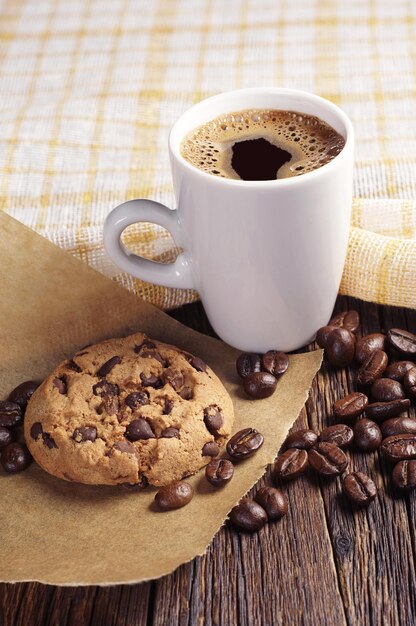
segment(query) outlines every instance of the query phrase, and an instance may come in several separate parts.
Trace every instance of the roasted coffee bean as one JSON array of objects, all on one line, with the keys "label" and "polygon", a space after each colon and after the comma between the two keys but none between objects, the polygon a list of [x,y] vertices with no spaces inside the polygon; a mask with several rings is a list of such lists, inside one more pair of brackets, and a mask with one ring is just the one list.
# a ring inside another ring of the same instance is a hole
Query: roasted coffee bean
[{"label": "roasted coffee bean", "polygon": [[287,514],[288,508],[288,502],[284,493],[279,489],[271,487],[263,487],[255,494],[255,500],[266,512],[269,521],[275,521]]},{"label": "roasted coffee bean", "polygon": [[279,480],[291,480],[296,478],[306,471],[308,464],[308,452],[305,450],[296,448],[292,448],[279,455],[275,461],[273,470],[275,479]]},{"label": "roasted coffee bean", "polygon": [[317,435],[312,430],[306,429],[300,429],[290,434],[286,439],[283,445],[285,449],[296,448],[308,450],[317,442]]},{"label": "roasted coffee bean", "polygon": [[386,336],[380,333],[372,333],[374,334],[367,335],[359,339],[356,344],[355,355],[356,360],[361,364],[371,355],[374,351],[379,350],[385,351],[386,340]]},{"label": "roasted coffee bean", "polygon": [[213,459],[206,467],[205,472],[205,476],[209,483],[216,487],[221,487],[228,483],[232,479],[234,472],[234,467],[231,461],[227,459]]},{"label": "roasted coffee bean", "polygon": [[354,445],[361,451],[369,452],[376,450],[380,445],[382,441],[382,434],[378,424],[367,418],[362,418],[357,421],[353,427],[354,437]]},{"label": "roasted coffee bean", "polygon": [[133,392],[126,396],[125,400],[125,404],[130,408],[134,410],[142,406],[149,404],[149,397],[147,393],[143,391],[136,391],[138,392]]},{"label": "roasted coffee bean", "polygon": [[88,441],[93,442],[96,440],[97,434],[97,429],[94,427],[79,427],[74,430],[72,437],[77,443]]},{"label": "roasted coffee bean", "polygon": [[141,380],[143,385],[145,386],[152,387],[156,389],[163,387],[163,381],[158,377],[154,374],[152,374],[146,375],[143,371],[140,375]]},{"label": "roasted coffee bean", "polygon": [[18,443],[11,443],[2,450],[0,458],[1,464],[4,470],[8,473],[17,473],[26,469],[31,463],[33,459],[26,445]]},{"label": "roasted coffee bean", "polygon": [[406,372],[404,379],[404,386],[408,396],[413,399],[416,398],[416,366]]},{"label": "roasted coffee bean", "polygon": [[161,488],[156,494],[154,499],[156,504],[160,509],[165,511],[180,508],[188,504],[191,500],[194,494],[193,488],[189,483],[178,481]]},{"label": "roasted coffee bean", "polygon": [[220,411],[216,405],[210,405],[204,409],[204,422],[206,426],[208,431],[215,436],[223,425],[224,421],[223,417]]},{"label": "roasted coffee bean", "polygon": [[253,428],[246,428],[234,434],[228,442],[226,447],[228,455],[234,460],[241,460],[247,458],[252,455],[263,445],[264,439],[262,434]]},{"label": "roasted coffee bean", "polygon": [[231,510],[229,518],[233,525],[239,529],[250,532],[258,532],[267,522],[267,515],[265,510],[257,503],[249,498],[245,498],[240,501],[240,503]]},{"label": "roasted coffee bean", "polygon": [[356,376],[356,380],[359,385],[371,385],[382,376],[388,364],[388,358],[386,353],[381,350],[375,350],[369,355],[358,370]]},{"label": "roasted coffee bean", "polygon": [[94,395],[101,397],[110,396],[119,396],[119,388],[117,384],[112,384],[105,380],[103,380],[93,385],[92,389]]},{"label": "roasted coffee bean", "polygon": [[408,417],[395,417],[385,421],[381,424],[381,428],[383,439],[393,435],[406,434],[412,434],[416,435],[416,420]]},{"label": "roasted coffee bean", "polygon": [[176,392],[182,389],[184,385],[184,378],[183,374],[179,371],[173,368],[169,368],[164,371],[163,375],[163,379],[165,383],[169,383]]},{"label": "roasted coffee bean", "polygon": [[380,378],[374,382],[371,388],[371,394],[373,399],[378,402],[390,402],[394,400],[403,399],[406,397],[405,391],[402,385],[397,381],[387,378]]},{"label": "roasted coffee bean", "polygon": [[219,453],[220,450],[218,444],[213,441],[212,442],[208,442],[203,446],[202,451],[202,456],[216,457]]},{"label": "roasted coffee bean", "polygon": [[246,394],[255,399],[262,399],[271,396],[276,389],[277,381],[276,377],[267,372],[257,372],[250,374],[243,379],[243,387]]},{"label": "roasted coffee bean", "polygon": [[384,456],[392,461],[396,461],[412,459],[416,458],[416,435],[408,434],[401,434],[399,435],[392,435],[383,440],[380,449]]},{"label": "roasted coffee bean", "polygon": [[329,325],[331,325],[344,328],[352,332],[356,332],[358,330],[360,323],[359,313],[355,310],[347,310],[349,311],[344,311],[336,315],[330,320]]},{"label": "roasted coffee bean", "polygon": [[7,428],[14,428],[22,423],[23,417],[22,409],[19,404],[7,401],[0,401],[0,426]]},{"label": "roasted coffee bean", "polygon": [[262,369],[276,377],[278,377],[284,374],[288,368],[289,364],[289,360],[287,355],[283,352],[275,350],[270,350],[263,355],[261,359]]},{"label": "roasted coffee bean", "polygon": [[405,490],[412,490],[416,488],[416,460],[403,460],[398,462],[395,466],[393,470],[392,477],[393,484],[400,489]]},{"label": "roasted coffee bean", "polygon": [[316,446],[309,451],[308,456],[309,462],[313,469],[323,476],[329,477],[338,475],[342,473],[348,465],[348,460],[344,452],[339,447],[332,443],[328,442],[318,442]]},{"label": "roasted coffee bean", "polygon": [[320,442],[329,442],[334,444],[343,449],[349,446],[352,442],[354,438],[354,434],[352,429],[348,426],[344,424],[334,424],[324,429],[320,434],[318,440]]},{"label": "roasted coffee bean", "polygon": [[250,374],[261,371],[261,360],[260,355],[252,353],[241,353],[237,359],[236,363],[236,367],[238,375],[242,378],[244,378]]},{"label": "roasted coffee bean", "polygon": [[12,439],[12,435],[9,429],[5,428],[7,427],[0,426],[0,450],[1,450],[11,443]]},{"label": "roasted coffee bean", "polygon": [[367,506],[377,497],[377,488],[373,480],[365,474],[361,472],[353,472],[344,477],[343,483],[344,491],[349,500],[356,506]]},{"label": "roasted coffee bean", "polygon": [[174,427],[169,427],[162,431],[161,436],[163,438],[179,438],[179,429]]},{"label": "roasted coffee bean", "polygon": [[33,423],[30,430],[30,434],[32,439],[37,440],[39,436],[41,436],[43,432],[42,424],[40,422],[36,422],[34,423]]},{"label": "roasted coffee bean", "polygon": [[353,333],[344,328],[337,328],[328,335],[327,346],[326,352],[328,361],[333,367],[346,367],[352,362],[355,350],[355,339]]},{"label": "roasted coffee bean", "polygon": [[399,382],[403,382],[404,377],[407,372],[411,369],[415,367],[415,363],[411,361],[405,360],[403,361],[398,361],[390,364],[386,369],[384,373],[384,377],[390,378]]},{"label": "roasted coffee bean", "polygon": [[340,420],[352,420],[360,415],[364,410],[368,402],[367,396],[359,392],[353,392],[336,401],[333,405],[333,412],[336,418]]},{"label": "roasted coffee bean", "polygon": [[368,405],[365,410],[365,415],[370,418],[378,422],[381,422],[392,417],[396,417],[405,411],[410,407],[410,400],[406,398],[404,399],[395,400],[388,402],[377,402]]},{"label": "roasted coffee bean", "polygon": [[98,370],[96,375],[101,378],[103,378],[107,376],[115,366],[116,365],[121,363],[121,357],[117,356],[113,356],[107,361],[103,364],[101,366]]},{"label": "roasted coffee bean", "polygon": [[53,387],[55,387],[61,395],[65,395],[67,392],[67,383],[65,375],[60,377],[55,377],[52,383]]},{"label": "roasted coffee bean", "polygon": [[30,380],[22,383],[15,388],[9,395],[8,400],[21,406],[23,410],[25,409],[29,400],[33,394],[40,384],[38,381],[34,381]]},{"label": "roasted coffee bean", "polygon": [[187,386],[185,386],[179,393],[179,395],[182,399],[187,400],[191,400],[193,397],[193,392],[191,388]]},{"label": "roasted coffee bean", "polygon": [[393,328],[388,331],[387,336],[387,340],[390,346],[396,350],[400,353],[406,356],[416,356],[416,335],[405,330],[400,329],[396,328]]},{"label": "roasted coffee bean", "polygon": [[336,326],[328,326],[330,325],[322,327],[317,331],[316,337],[316,341],[321,348],[326,348],[327,346],[328,338],[331,332],[337,328]]},{"label": "roasted coffee bean", "polygon": [[155,435],[150,425],[144,418],[139,418],[132,421],[127,427],[125,433],[125,437],[130,441],[145,440],[155,438]]}]

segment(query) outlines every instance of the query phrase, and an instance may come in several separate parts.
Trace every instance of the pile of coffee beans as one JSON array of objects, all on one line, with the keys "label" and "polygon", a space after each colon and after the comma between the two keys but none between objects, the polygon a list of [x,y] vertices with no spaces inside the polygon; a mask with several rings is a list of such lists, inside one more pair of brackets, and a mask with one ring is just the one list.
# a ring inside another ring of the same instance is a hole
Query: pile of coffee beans
[{"label": "pile of coffee beans", "polygon": [[0,401],[0,463],[6,473],[17,473],[26,469],[32,463],[32,458],[29,451],[23,442],[22,428],[25,410],[30,397],[39,385],[37,381],[28,381],[21,384],[12,391],[6,401]]},{"label": "pile of coffee beans", "polygon": [[255,399],[262,399],[271,396],[274,392],[276,388],[278,379],[287,371],[289,364],[289,359],[285,353],[277,350],[270,350],[263,355],[252,353],[243,353],[237,358],[236,365],[237,372],[243,382],[243,389],[248,396]]},{"label": "pile of coffee beans", "polygon": [[[350,309],[333,317],[328,325],[318,330],[316,340],[319,346],[323,348],[329,365],[335,368],[341,368],[356,364],[355,379],[357,389],[333,403],[333,423],[318,434],[308,429],[297,430],[288,436],[273,466],[272,479],[276,487],[295,479],[311,469],[326,479],[340,477],[345,495],[354,507],[368,506],[377,496],[377,488],[372,478],[364,473],[349,470],[348,448],[358,452],[369,453],[379,450],[386,459],[395,464],[392,473],[392,482],[398,488],[405,491],[416,489],[416,419],[405,415],[416,396],[416,335],[394,327],[386,333],[373,333],[357,339],[356,334],[360,326],[359,312]],[[263,528],[268,516],[259,511],[258,505],[263,503],[255,497],[257,503],[245,498],[231,511],[230,520],[236,527],[252,532]],[[260,355],[245,354],[237,359],[237,370],[243,380],[262,370]]]},{"label": "pile of coffee beans", "polygon": [[[226,447],[227,454],[231,458],[217,457],[213,458],[205,468],[205,476],[207,481],[215,488],[220,488],[228,484],[233,477],[235,464],[255,454],[263,444],[264,438],[262,434],[253,428],[246,428],[234,434],[229,440]],[[165,511],[183,507],[190,502],[194,494],[194,490],[190,484],[182,481],[178,481],[162,488],[157,492],[154,500],[158,509]],[[216,454],[219,455],[219,447]]]}]

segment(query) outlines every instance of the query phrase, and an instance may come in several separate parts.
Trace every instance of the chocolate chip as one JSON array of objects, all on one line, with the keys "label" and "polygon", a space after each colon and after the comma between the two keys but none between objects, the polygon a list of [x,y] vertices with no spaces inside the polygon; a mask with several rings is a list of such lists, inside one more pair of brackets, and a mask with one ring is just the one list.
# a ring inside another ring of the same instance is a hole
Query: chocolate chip
[{"label": "chocolate chip", "polygon": [[114,415],[118,413],[119,409],[119,400],[118,396],[114,395],[103,395],[102,398],[102,407],[108,415]]},{"label": "chocolate chip", "polygon": [[214,442],[208,442],[203,446],[202,451],[202,456],[216,457],[219,453],[220,450],[218,445]]},{"label": "chocolate chip", "polygon": [[131,441],[144,440],[155,438],[155,435],[150,425],[144,418],[139,418],[132,421],[126,428],[125,437]]},{"label": "chocolate chip", "polygon": [[185,386],[179,393],[179,395],[182,399],[187,400],[191,400],[193,397],[193,392],[191,388],[187,386]]},{"label": "chocolate chip", "polygon": [[148,481],[146,477],[142,475],[137,483],[122,483],[121,486],[128,491],[133,492],[137,492],[141,491],[149,485]]},{"label": "chocolate chip", "polygon": [[143,391],[136,391],[138,392],[133,392],[128,395],[125,399],[125,404],[130,408],[134,410],[142,406],[149,404],[149,397],[147,393]]},{"label": "chocolate chip", "polygon": [[41,384],[37,381],[30,380],[22,383],[15,388],[9,395],[8,399],[9,401],[20,405],[22,409],[25,409],[29,400],[34,392],[38,387]]},{"label": "chocolate chip", "polygon": [[72,438],[78,443],[88,441],[94,442],[96,440],[97,432],[95,427],[79,427],[74,430]]},{"label": "chocolate chip", "polygon": [[137,451],[134,445],[131,443],[127,441],[119,441],[114,444],[113,449],[114,449],[123,453],[125,453],[134,454],[137,458],[138,454]]},{"label": "chocolate chip", "polygon": [[219,429],[223,426],[224,420],[222,415],[217,406],[213,405],[205,408],[204,411],[204,422],[209,432],[214,435],[218,434]]},{"label": "chocolate chip", "polygon": [[35,440],[37,440],[40,435],[42,435],[43,431],[42,425],[40,422],[36,422],[31,426],[30,433],[31,437]]},{"label": "chocolate chip", "polygon": [[150,374],[147,376],[143,373],[141,373],[140,376],[142,382],[144,386],[152,387],[156,389],[161,388],[163,385],[163,381],[154,374]]},{"label": "chocolate chip", "polygon": [[183,388],[184,384],[184,377],[182,373],[172,368],[169,368],[164,371],[163,376],[164,381],[172,386],[175,391],[178,391]]},{"label": "chocolate chip", "polygon": [[7,427],[0,426],[0,450],[1,450],[7,446],[12,440],[12,435],[9,429],[5,428]]},{"label": "chocolate chip", "polygon": [[179,429],[174,427],[169,427],[162,431],[161,436],[163,438],[179,438]]},{"label": "chocolate chip", "polygon": [[60,394],[65,395],[67,392],[67,386],[66,377],[63,376],[58,378],[58,377],[54,378],[52,385],[57,389]]},{"label": "chocolate chip", "polygon": [[82,372],[82,368],[72,359],[66,363],[66,366],[73,371],[77,372],[78,373]]},{"label": "chocolate chip", "polygon": [[143,350],[139,355],[143,358],[152,358],[158,361],[163,367],[167,367],[167,361],[163,359],[159,352],[152,350],[153,351]]},{"label": "chocolate chip", "polygon": [[144,348],[155,349],[156,347],[156,345],[151,341],[147,339],[143,339],[145,340],[139,345],[134,346],[134,350],[136,353],[140,353],[140,351]]},{"label": "chocolate chip", "polygon": [[117,356],[113,356],[100,367],[96,375],[99,377],[106,377],[111,371],[113,369],[115,365],[120,364],[122,360],[121,357]]},{"label": "chocolate chip", "polygon": [[13,428],[17,426],[22,422],[23,418],[23,414],[22,409],[19,404],[7,401],[0,401],[0,426],[7,428]]},{"label": "chocolate chip", "polygon": [[163,412],[164,415],[166,415],[170,414],[174,406],[174,402],[173,400],[169,398],[165,398]]},{"label": "chocolate chip", "polygon": [[110,383],[105,380],[103,380],[93,385],[92,389],[94,395],[102,397],[109,396],[119,396],[119,388],[117,384]]},{"label": "chocolate chip", "polygon": [[195,369],[200,372],[206,372],[207,368],[207,366],[203,360],[198,357],[194,356],[190,356],[192,357],[188,360],[191,366]]},{"label": "chocolate chip", "polygon": [[58,448],[58,447],[55,441],[50,435],[49,433],[43,432],[42,435],[43,443],[48,449]]},{"label": "chocolate chip", "polygon": [[24,444],[16,443],[11,443],[2,450],[0,459],[4,470],[8,473],[17,473],[26,469],[31,463],[33,459],[28,449]]}]

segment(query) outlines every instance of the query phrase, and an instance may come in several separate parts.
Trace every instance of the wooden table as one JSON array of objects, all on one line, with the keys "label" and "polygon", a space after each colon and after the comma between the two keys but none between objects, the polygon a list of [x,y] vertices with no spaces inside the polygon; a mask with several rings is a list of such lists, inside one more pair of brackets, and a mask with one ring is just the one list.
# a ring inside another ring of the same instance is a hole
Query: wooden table
[{"label": "wooden table", "polygon": [[[402,496],[392,489],[390,481],[391,470],[378,453],[364,455],[351,453],[352,468],[372,474],[380,490],[379,499],[367,510],[353,513],[342,497],[339,480],[324,482],[313,476],[307,476],[287,486],[290,509],[288,515],[279,523],[269,525],[256,536],[241,535],[227,526],[218,533],[205,556],[181,567],[171,575],[154,582],[131,586],[62,588],[36,584],[0,585],[0,626],[94,625],[171,626],[182,625],[266,626],[307,624],[313,626],[371,625],[402,626],[416,624],[415,527],[416,499],[414,495]],[[318,431],[329,422],[333,401],[353,389],[353,370],[329,372],[325,364],[313,384],[310,397],[295,426],[312,428]],[[336,309],[355,308],[360,310],[363,334],[396,326],[416,331],[416,311],[393,309],[341,298]],[[198,330],[212,333],[200,304],[193,304],[173,312],[174,317]],[[259,484],[269,480],[269,471]]]}]

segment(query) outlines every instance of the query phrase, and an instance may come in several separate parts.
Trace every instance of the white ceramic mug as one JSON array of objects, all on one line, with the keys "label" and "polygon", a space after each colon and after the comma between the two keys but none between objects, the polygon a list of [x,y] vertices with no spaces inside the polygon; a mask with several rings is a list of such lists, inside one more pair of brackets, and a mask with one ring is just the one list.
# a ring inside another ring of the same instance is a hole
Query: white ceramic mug
[{"label": "white ceramic mug", "polygon": [[[175,288],[193,288],[198,291],[212,326],[223,340],[241,350],[263,352],[273,348],[285,351],[297,349],[313,339],[317,329],[326,324],[331,314],[340,284],[347,246],[352,198],[353,128],[346,114],[334,104],[318,96],[297,90],[276,88],[252,88],[223,93],[200,102],[181,115],[172,128],[169,139],[169,149],[177,209],[173,210],[147,199],[131,200],[115,208],[107,217],[104,227],[104,242],[107,253],[120,268],[143,280]],[[332,161],[318,169],[296,177],[264,181],[250,181],[227,179],[206,173],[194,167],[181,156],[180,145],[188,132],[220,115],[252,108],[293,110],[316,116],[328,123],[346,139],[345,147]],[[120,239],[123,229],[136,222],[153,222],[166,228],[183,251],[174,263],[165,265],[141,258],[126,249]]]}]

